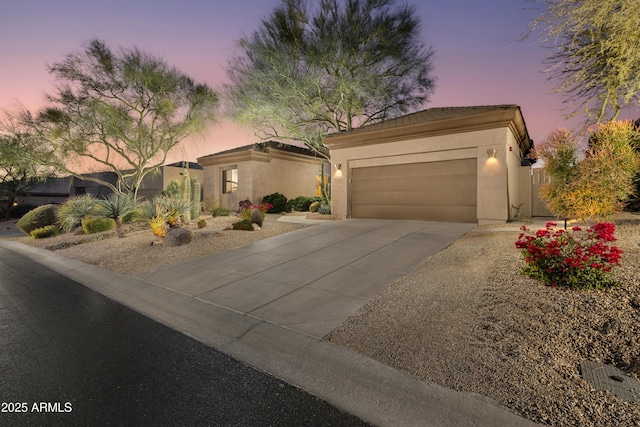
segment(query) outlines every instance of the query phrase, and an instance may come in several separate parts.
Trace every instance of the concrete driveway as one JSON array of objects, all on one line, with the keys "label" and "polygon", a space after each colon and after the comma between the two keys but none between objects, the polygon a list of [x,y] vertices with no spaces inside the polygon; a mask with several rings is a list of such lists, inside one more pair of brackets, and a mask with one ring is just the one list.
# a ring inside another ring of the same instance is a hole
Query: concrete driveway
[{"label": "concrete driveway", "polygon": [[473,228],[475,224],[417,221],[351,219],[343,221],[328,222],[281,235],[228,251],[209,255],[155,271],[142,273],[135,277],[176,292],[317,338],[326,336],[355,312],[399,278],[413,271],[422,261],[443,249]]}]

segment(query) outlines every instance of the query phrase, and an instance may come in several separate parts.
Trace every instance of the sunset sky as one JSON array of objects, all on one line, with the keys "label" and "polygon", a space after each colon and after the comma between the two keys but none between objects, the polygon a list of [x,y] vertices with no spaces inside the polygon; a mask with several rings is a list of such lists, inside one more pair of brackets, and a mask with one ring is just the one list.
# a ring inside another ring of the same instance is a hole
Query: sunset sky
[{"label": "sunset sky", "polygon": [[[66,54],[80,49],[85,42],[93,38],[103,39],[111,48],[136,46],[144,51],[159,55],[198,81],[205,82],[215,89],[225,82],[224,67],[238,38],[255,30],[261,19],[270,13],[279,0],[66,0],[0,0],[0,109],[11,108],[17,101],[34,110],[42,104],[45,92],[52,91],[54,81],[46,70],[46,65],[61,60]],[[532,3],[524,0],[408,0],[416,9],[422,23],[423,41],[435,49],[434,74],[438,81],[432,101],[423,108],[496,104],[520,104],[531,138],[540,142],[553,130],[563,126],[571,129],[580,122],[563,120],[562,99],[551,92],[554,86],[545,75],[543,61],[548,52],[533,37],[517,42],[538,12],[527,9]],[[213,127],[206,137],[189,143],[182,153],[175,153],[174,157],[190,159],[258,141],[251,131],[223,121]],[[639,118],[640,112],[635,108],[624,113],[622,118]]]}]

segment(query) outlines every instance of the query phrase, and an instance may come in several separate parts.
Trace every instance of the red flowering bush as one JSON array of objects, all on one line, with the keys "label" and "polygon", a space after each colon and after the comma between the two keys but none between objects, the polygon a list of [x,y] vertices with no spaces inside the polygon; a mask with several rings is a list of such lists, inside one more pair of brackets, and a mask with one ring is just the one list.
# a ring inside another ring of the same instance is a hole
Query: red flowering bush
[{"label": "red flowering bush", "polygon": [[547,222],[545,229],[538,230],[534,233],[525,226],[521,228],[522,232],[515,244],[521,251],[526,264],[523,270],[524,274],[539,280],[550,286],[565,286],[575,289],[600,289],[615,286],[615,282],[611,276],[612,269],[619,264],[622,252],[618,247],[608,244],[616,240],[614,236],[615,226],[610,222],[598,223],[584,230],[579,227],[573,227],[569,232],[562,229],[554,230],[556,224],[552,222]]}]

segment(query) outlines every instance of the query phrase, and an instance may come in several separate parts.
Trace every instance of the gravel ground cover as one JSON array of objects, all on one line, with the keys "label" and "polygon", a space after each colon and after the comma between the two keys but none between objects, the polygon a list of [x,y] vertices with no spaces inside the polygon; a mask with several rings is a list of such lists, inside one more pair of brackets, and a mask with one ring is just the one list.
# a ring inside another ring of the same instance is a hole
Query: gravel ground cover
[{"label": "gravel ground cover", "polygon": [[[607,290],[586,292],[547,287],[519,273],[524,264],[515,245],[521,224],[477,227],[443,251],[428,259],[415,271],[397,281],[327,337],[332,342],[366,355],[421,379],[435,382],[451,389],[478,393],[492,398],[533,421],[556,426],[640,426],[640,404],[618,398],[607,392],[597,391],[580,376],[580,361],[588,360],[615,365],[637,379],[640,374],[640,215],[624,214],[617,219],[616,244],[623,249],[622,265],[615,274],[621,286]],[[108,234],[89,237],[94,241],[83,243],[88,237],[64,235],[40,240],[23,237],[14,240],[58,251],[63,255],[127,274],[150,270],[194,257],[239,246],[267,237],[297,229],[303,225],[278,222],[276,215],[267,215],[263,230],[255,232],[224,230],[235,218],[207,218],[208,226],[200,231],[192,225],[196,237],[187,245],[173,248],[152,244],[160,241],[147,229],[131,229],[122,240]]]},{"label": "gravel ground cover", "polygon": [[218,217],[205,216],[208,226],[198,229],[194,220],[184,226],[194,231],[194,239],[188,244],[176,247],[166,247],[161,244],[162,240],[152,234],[151,229],[141,224],[127,225],[127,232],[125,238],[117,238],[113,231],[91,235],[73,235],[68,233],[44,239],[33,239],[27,236],[13,239],[21,243],[56,251],[61,255],[110,270],[130,275],[146,271],[152,271],[164,266],[208,254],[227,250],[304,227],[304,225],[276,221],[281,215],[267,214],[261,231],[224,230],[239,218],[234,216]]},{"label": "gravel ground cover", "polygon": [[621,399],[608,392],[597,391],[581,377],[579,363],[585,359],[614,365],[634,377],[640,376],[640,216],[628,214],[617,220],[616,244],[623,249],[622,265],[616,274],[621,286],[603,291],[577,291],[549,287],[518,273],[525,264],[514,244],[519,234],[519,223],[508,227],[477,227],[445,250],[428,259],[413,273],[399,280],[332,333],[330,341],[371,357],[421,379],[435,382],[451,389],[477,393],[490,397],[535,422],[559,426],[640,426],[640,404]]}]

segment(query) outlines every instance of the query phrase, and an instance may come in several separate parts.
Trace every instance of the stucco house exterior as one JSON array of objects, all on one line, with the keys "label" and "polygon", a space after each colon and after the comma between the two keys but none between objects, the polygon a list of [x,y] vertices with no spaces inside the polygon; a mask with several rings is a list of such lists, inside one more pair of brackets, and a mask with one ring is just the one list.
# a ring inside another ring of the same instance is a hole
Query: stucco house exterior
[{"label": "stucco house exterior", "polygon": [[204,167],[204,179],[203,186],[205,199],[216,200],[224,207],[237,210],[239,201],[248,200],[259,204],[264,196],[278,192],[290,199],[300,196],[316,196],[317,177],[323,167],[328,171],[329,164],[325,158],[308,149],[288,144],[270,141],[243,146],[202,157],[196,160]]},{"label": "stucco house exterior", "polygon": [[521,206],[520,215],[524,217],[531,216],[531,168],[525,157],[533,146],[520,107],[516,105],[496,105],[429,109],[350,131],[327,136],[323,142],[330,151],[332,166],[332,211],[337,219],[354,218],[383,218],[470,222],[481,224],[504,223],[514,216],[513,206]]}]

